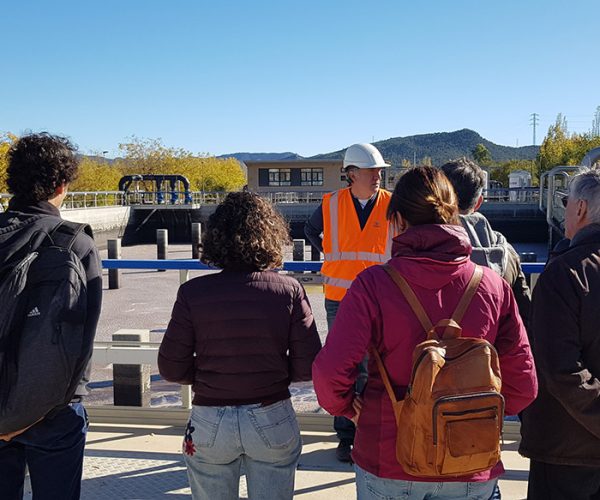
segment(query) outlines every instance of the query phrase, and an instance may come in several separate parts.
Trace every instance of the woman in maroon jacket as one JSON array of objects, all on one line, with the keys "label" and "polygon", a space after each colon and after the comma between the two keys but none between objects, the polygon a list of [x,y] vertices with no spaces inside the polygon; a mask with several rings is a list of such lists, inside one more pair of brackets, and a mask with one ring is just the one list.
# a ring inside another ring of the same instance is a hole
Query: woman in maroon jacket
[{"label": "woman in maroon jacket", "polygon": [[[320,404],[333,415],[342,415],[358,421],[353,458],[356,465],[358,500],[379,498],[442,499],[489,499],[504,468],[501,462],[490,470],[443,481],[410,476],[396,460],[396,425],[391,402],[373,358],[369,363],[369,381],[362,399],[362,411],[356,402],[353,387],[357,366],[372,345],[380,352],[398,400],[403,398],[411,375],[413,349],[427,337],[422,326],[395,283],[381,266],[375,266],[362,272],[356,279],[342,302],[333,328],[329,333],[326,344],[313,365],[313,380]],[[474,271],[474,265],[469,258],[471,247],[468,236],[459,223],[456,196],[445,175],[436,168],[420,167],[409,171],[401,177],[394,191],[387,216],[398,228],[399,236],[395,237],[390,264],[405,278],[434,324],[441,319],[450,318]],[[510,286],[489,268],[483,268],[483,278],[461,322],[463,337],[483,337],[495,346],[499,355],[506,414],[515,415],[532,402],[537,392],[537,382],[529,344]]]},{"label": "woman in maroon jacket", "polygon": [[230,193],[211,217],[204,235],[202,261],[223,269],[220,273],[195,278],[180,287],[170,322],[160,348],[158,362],[161,375],[168,381],[192,385],[194,394],[192,413],[185,433],[183,450],[193,497],[197,499],[225,500],[237,499],[241,465],[245,469],[249,499],[292,499],[295,469],[301,450],[300,434],[288,387],[291,382],[310,380],[312,363],[321,346],[312,312],[303,287],[294,279],[271,271],[282,265],[284,244],[290,241],[286,223],[267,201],[252,192]]}]

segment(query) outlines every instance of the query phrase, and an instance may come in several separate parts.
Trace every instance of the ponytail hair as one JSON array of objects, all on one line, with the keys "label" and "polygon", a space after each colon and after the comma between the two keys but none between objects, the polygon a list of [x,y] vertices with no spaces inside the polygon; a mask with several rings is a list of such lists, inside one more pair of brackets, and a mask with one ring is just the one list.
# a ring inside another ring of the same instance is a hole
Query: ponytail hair
[{"label": "ponytail hair", "polygon": [[393,220],[394,215],[398,213],[412,226],[427,224],[459,224],[457,196],[450,182],[442,171],[436,168],[428,166],[411,168],[401,176],[394,189],[387,213],[388,220]]}]

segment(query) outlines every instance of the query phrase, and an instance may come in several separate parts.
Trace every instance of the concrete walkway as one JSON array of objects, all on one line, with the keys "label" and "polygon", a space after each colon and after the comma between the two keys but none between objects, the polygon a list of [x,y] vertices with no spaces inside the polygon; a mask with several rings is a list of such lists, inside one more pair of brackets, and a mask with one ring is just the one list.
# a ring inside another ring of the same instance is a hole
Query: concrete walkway
[{"label": "concrete walkway", "polygon": [[[91,424],[85,456],[82,500],[186,499],[191,497],[181,451],[183,428],[167,426],[104,424]],[[356,498],[353,472],[351,466],[337,462],[334,453],[337,442],[333,433],[313,432],[302,432],[303,450],[296,476],[295,498],[315,500],[340,500]],[[503,459],[507,472],[500,482],[503,499],[516,500],[526,498],[528,461],[516,454],[517,442],[505,441],[503,448]],[[240,498],[247,498],[245,483],[243,476],[240,486]],[[31,499],[30,493],[24,498]]]}]

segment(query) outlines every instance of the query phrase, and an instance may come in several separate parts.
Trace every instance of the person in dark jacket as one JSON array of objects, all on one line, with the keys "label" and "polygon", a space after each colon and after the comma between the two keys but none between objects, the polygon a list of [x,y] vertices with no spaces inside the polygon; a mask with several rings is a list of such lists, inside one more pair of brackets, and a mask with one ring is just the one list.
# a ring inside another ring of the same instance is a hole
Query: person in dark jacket
[{"label": "person in dark jacket", "polygon": [[[98,252],[90,232],[79,232],[75,238],[72,249],[84,266],[87,300],[85,318],[80,319],[83,323],[82,353],[69,384],[68,397],[73,394],[72,400],[67,399],[40,421],[21,432],[0,436],[0,496],[6,500],[22,499],[26,467],[29,469],[34,499],[79,499],[87,421],[82,399],[87,393],[86,387],[94,338],[101,308],[102,276]],[[0,214],[0,233],[11,241],[0,253],[0,268],[4,265],[9,256],[28,239],[33,231],[47,231],[62,221],[59,209],[66,195],[69,183],[76,177],[79,163],[74,147],[67,139],[45,133],[25,135],[11,146],[8,154],[7,185],[13,196],[5,213]],[[40,314],[40,308],[29,313]]]},{"label": "person in dark jacket", "polygon": [[[353,450],[358,500],[389,498],[424,499],[489,499],[503,470],[501,461],[488,470],[445,479],[416,477],[405,471],[398,462],[396,455],[397,424],[391,402],[373,355],[369,361],[369,381],[361,401],[352,390],[356,364],[371,347],[380,352],[392,386],[400,400],[404,397],[411,379],[412,357],[416,345],[426,340],[427,334],[406,299],[382,266],[372,266],[357,275],[341,305],[324,347],[313,364],[314,387],[320,404],[331,414],[347,416],[357,422],[356,445]],[[404,277],[433,323],[451,317],[477,266],[469,259],[471,248],[466,231],[459,224],[456,197],[451,185],[440,170],[432,167],[419,167],[410,170],[401,177],[394,190],[387,215],[400,234],[394,238],[392,257],[388,264]],[[486,339],[496,347],[499,358],[506,415],[515,415],[534,400],[537,389],[536,374],[527,336],[509,285],[491,269],[482,268],[483,277],[461,322],[462,336]]]},{"label": "person in dark jacket", "polygon": [[283,264],[283,245],[289,241],[287,224],[268,202],[252,192],[230,193],[210,218],[202,242],[202,262],[224,269],[219,273],[203,276],[190,281],[180,287],[169,324],[160,348],[158,362],[160,373],[167,380],[183,384],[191,384],[194,392],[193,407],[184,438],[184,456],[188,469],[188,475],[194,499],[238,499],[240,468],[245,468],[249,499],[291,499],[293,495],[295,470],[301,451],[300,434],[289,391],[290,382],[311,381],[311,365],[322,345],[305,291],[299,281],[273,271]]},{"label": "person in dark jacket", "polygon": [[522,417],[520,453],[531,459],[528,492],[528,499],[577,500],[600,499],[600,170],[596,169],[580,173],[571,180],[568,196],[562,201],[566,205],[565,218],[565,235],[570,241],[570,245],[562,244],[562,252],[554,255],[539,278],[533,293],[530,327],[532,346],[540,383],[539,393],[535,402],[525,410]]},{"label": "person in dark jacket", "polygon": [[471,256],[471,260],[476,263],[493,269],[509,283],[513,291],[523,323],[527,326],[531,298],[530,291],[521,267],[519,255],[502,233],[493,230],[487,218],[477,211],[484,202],[483,193],[485,182],[484,173],[477,163],[464,157],[443,164],[441,168],[452,184],[457,194],[461,223],[467,232],[473,248]]}]

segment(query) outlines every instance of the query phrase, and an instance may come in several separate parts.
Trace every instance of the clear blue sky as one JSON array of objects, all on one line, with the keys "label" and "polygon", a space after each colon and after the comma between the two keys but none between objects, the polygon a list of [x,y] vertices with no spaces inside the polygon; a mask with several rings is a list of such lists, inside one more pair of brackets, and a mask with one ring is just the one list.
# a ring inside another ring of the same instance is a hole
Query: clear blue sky
[{"label": "clear blue sky", "polygon": [[559,111],[567,116],[570,131],[589,131],[596,107],[600,105],[597,27],[600,1],[529,0],[331,1],[246,0],[230,1],[173,0],[27,1],[4,2],[2,8],[0,90],[0,130],[16,133],[45,130],[70,136],[83,152],[109,151],[108,156],[118,155],[117,145],[132,135],[142,138],[161,138],[166,145],[210,153],[293,151],[306,156],[344,148],[350,144],[416,134],[472,128],[493,142],[513,146],[533,143],[529,114],[539,113],[538,145]]}]

